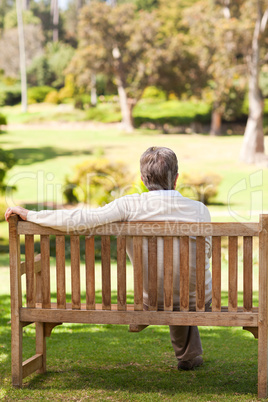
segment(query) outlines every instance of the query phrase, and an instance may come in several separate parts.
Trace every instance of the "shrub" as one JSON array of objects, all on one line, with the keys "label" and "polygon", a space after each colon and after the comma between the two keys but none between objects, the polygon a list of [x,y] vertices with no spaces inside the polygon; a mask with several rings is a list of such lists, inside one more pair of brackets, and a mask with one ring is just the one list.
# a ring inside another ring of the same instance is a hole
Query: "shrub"
[{"label": "shrub", "polygon": [[121,115],[120,108],[118,104],[112,104],[102,103],[104,104],[99,104],[95,107],[90,108],[87,112],[87,119],[89,120],[93,120],[102,122],[106,123],[117,122],[121,121]]},{"label": "shrub", "polygon": [[28,89],[28,97],[29,103],[39,103],[43,102],[48,94],[53,91],[53,88],[52,88],[48,86],[42,86],[38,87],[32,87]]},{"label": "shrub", "polygon": [[52,90],[54,91],[49,92],[46,96],[44,101],[48,103],[58,104],[60,103],[59,98],[58,92],[56,90]]},{"label": "shrub", "polygon": [[16,160],[12,152],[0,149],[0,194],[2,191],[2,193],[6,190],[6,186],[4,182],[7,171],[11,169],[14,165],[16,162]]},{"label": "shrub", "polygon": [[4,197],[0,197],[0,222],[4,221],[5,219],[5,212],[7,208],[7,203],[6,205],[5,199]]},{"label": "shrub", "polygon": [[12,106],[17,104],[21,102],[21,91],[19,86],[17,85],[11,86],[7,86],[1,85],[0,92],[0,106]]},{"label": "shrub", "polygon": [[64,195],[69,203],[74,203],[78,202],[89,203],[99,206],[108,203],[117,198],[128,193],[132,186],[131,184],[132,179],[125,164],[122,162],[112,162],[105,158],[96,158],[95,158],[78,165],[75,168],[75,175],[73,179],[67,177],[65,183]]},{"label": "shrub", "polygon": [[145,99],[153,99],[166,100],[167,97],[165,92],[162,90],[161,90],[154,86],[148,86],[150,87],[146,87],[143,93],[142,98]]},{"label": "shrub", "polygon": [[81,95],[77,95],[74,99],[74,104],[75,108],[83,110],[88,109],[90,109],[89,108],[91,104],[91,96],[88,94],[83,94]]},{"label": "shrub", "polygon": [[219,175],[212,173],[205,173],[193,172],[191,173],[183,173],[180,177],[180,183],[177,188],[181,194],[192,199],[203,202],[206,206],[210,203],[212,198],[216,196],[218,192],[218,186],[221,182],[221,178]]},{"label": "shrub", "polygon": [[7,119],[5,115],[4,117],[4,115],[0,113],[0,132],[2,131],[2,127],[3,125],[7,125]]},{"label": "shrub", "polygon": [[210,107],[204,103],[200,103],[177,101],[178,100],[148,102],[148,99],[144,99],[135,106],[133,111],[134,125],[138,127],[145,123],[150,123],[162,126],[165,124],[169,124],[172,126],[188,125],[194,122],[208,123],[210,120]]},{"label": "shrub", "polygon": [[66,99],[73,98],[75,90],[74,80],[74,76],[72,74],[68,74],[65,78],[65,86],[62,88],[60,90],[58,96],[59,94],[59,100],[62,101]]}]

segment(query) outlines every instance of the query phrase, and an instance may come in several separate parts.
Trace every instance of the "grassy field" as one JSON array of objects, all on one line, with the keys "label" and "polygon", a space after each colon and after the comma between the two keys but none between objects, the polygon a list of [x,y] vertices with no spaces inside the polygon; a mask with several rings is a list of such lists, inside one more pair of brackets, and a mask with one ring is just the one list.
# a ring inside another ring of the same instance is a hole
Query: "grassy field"
[{"label": "grassy field", "polygon": [[[0,337],[0,397],[4,400],[64,400],[163,401],[257,401],[257,342],[252,335],[238,328],[201,328],[205,366],[192,372],[177,372],[167,327],[150,327],[139,334],[128,333],[125,326],[66,325],[57,327],[48,341],[48,371],[46,375],[33,375],[25,382],[22,390],[12,389],[10,379],[10,321],[7,223],[0,223]],[[246,222],[257,220],[260,212],[268,210],[268,169],[241,164],[238,157],[242,141],[242,136],[227,136],[214,138],[204,135],[189,134],[165,135],[159,132],[138,130],[131,134],[124,134],[118,125],[76,123],[46,123],[33,126],[10,125],[7,132],[0,136],[1,148],[12,149],[19,162],[8,174],[9,184],[17,185],[17,191],[7,200],[10,205],[51,201],[62,203],[62,186],[66,175],[72,174],[75,165],[103,151],[107,158],[126,162],[135,182],[139,176],[139,157],[142,152],[151,145],[171,147],[179,157],[180,172],[214,172],[220,174],[222,179],[217,197],[209,208],[214,221],[238,220]],[[31,326],[24,329],[25,359],[34,353],[34,330]],[[227,282],[227,264],[223,273],[223,281]],[[115,286],[116,275],[113,275],[113,290]],[[130,299],[132,283],[129,279]],[[255,282],[257,277],[257,269],[255,269]],[[223,298],[226,304],[226,293]]]}]

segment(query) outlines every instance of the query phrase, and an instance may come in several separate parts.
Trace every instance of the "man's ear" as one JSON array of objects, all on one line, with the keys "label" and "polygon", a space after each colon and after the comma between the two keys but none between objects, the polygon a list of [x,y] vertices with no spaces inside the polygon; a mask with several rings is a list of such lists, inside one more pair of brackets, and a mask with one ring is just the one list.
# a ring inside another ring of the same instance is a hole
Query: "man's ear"
[{"label": "man's ear", "polygon": [[177,182],[179,175],[180,174],[177,174],[174,184],[174,190],[175,190]]},{"label": "man's ear", "polygon": [[142,176],[141,177],[141,181],[144,183]]}]

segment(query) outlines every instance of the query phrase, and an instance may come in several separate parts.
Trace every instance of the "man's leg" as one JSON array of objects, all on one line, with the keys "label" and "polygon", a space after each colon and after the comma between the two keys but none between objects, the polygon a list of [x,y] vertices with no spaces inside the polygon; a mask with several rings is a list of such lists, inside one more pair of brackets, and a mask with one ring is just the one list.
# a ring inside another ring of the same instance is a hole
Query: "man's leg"
[{"label": "man's leg", "polygon": [[[203,363],[202,357],[196,358],[203,353],[198,327],[194,326],[170,326],[170,333],[171,341],[175,354],[175,355],[179,362],[178,368],[186,369],[190,369]],[[191,362],[188,364],[181,364],[181,362]]]}]

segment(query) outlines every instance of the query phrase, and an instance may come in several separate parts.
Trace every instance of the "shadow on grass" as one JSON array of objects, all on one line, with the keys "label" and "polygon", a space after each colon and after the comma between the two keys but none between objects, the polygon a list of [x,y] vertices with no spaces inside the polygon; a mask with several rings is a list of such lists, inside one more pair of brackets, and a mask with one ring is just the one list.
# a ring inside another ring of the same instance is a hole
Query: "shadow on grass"
[{"label": "shadow on grass", "polygon": [[66,151],[66,149],[62,149],[54,147],[46,146],[48,147],[34,148],[17,148],[12,151],[16,159],[18,160],[17,165],[30,165],[37,162],[42,162],[49,159],[53,159],[60,156],[88,155],[92,153],[88,150],[71,151]]},{"label": "shadow on grass", "polygon": [[[48,363],[48,372],[43,376],[34,376],[24,386],[28,388],[47,391],[53,387],[59,392],[66,390],[71,392],[83,389],[95,393],[100,391],[107,392],[117,392],[120,400],[120,392],[134,394],[148,394],[147,397],[156,392],[167,398],[177,395],[238,395],[257,394],[257,377],[256,342],[250,338],[244,337],[241,331],[229,329],[202,329],[201,333],[204,350],[204,366],[189,372],[177,372],[176,363],[170,344],[168,331],[167,327],[151,327],[138,334],[127,333],[126,327],[102,326],[83,326],[83,332],[73,333],[79,330],[77,325],[72,325],[65,330],[71,333],[54,334],[48,343],[48,348],[50,356]],[[52,355],[52,348],[56,349],[56,354]],[[247,357],[243,354],[247,350]]]}]

